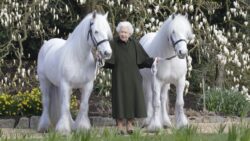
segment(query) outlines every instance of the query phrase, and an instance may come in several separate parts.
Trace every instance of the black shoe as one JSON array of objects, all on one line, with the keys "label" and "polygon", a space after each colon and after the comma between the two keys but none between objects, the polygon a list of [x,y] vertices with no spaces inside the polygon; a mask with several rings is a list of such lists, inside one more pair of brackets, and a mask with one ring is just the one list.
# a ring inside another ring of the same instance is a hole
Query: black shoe
[{"label": "black shoe", "polygon": [[127,130],[128,135],[129,134],[133,134],[134,132],[134,130],[130,129],[132,130]]},{"label": "black shoe", "polygon": [[126,133],[124,130],[120,129],[118,129],[116,133],[118,135],[125,135]]}]

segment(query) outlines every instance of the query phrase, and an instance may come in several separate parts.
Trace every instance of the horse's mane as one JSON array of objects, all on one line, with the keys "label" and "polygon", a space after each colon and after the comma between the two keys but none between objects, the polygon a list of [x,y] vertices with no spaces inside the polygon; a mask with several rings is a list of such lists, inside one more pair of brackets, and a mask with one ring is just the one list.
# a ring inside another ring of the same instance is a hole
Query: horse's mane
[{"label": "horse's mane", "polygon": [[186,37],[190,34],[191,36],[192,32],[192,28],[190,23],[185,15],[177,14],[172,14],[163,24],[160,30],[158,31],[163,31],[163,34],[167,34],[166,35],[168,38],[174,30],[175,31],[181,33],[188,33],[185,35]]},{"label": "horse's mane", "polygon": [[[152,34],[148,34],[143,38],[142,42],[147,42],[151,44],[149,45],[144,46],[144,48],[150,55],[155,56],[165,57],[167,55],[164,53],[168,53],[170,52],[165,50],[167,49],[165,46],[171,47],[172,45],[172,41],[171,43],[170,38],[173,32],[174,31],[182,36],[182,38],[186,40],[190,40],[193,35],[191,24],[189,22],[186,16],[185,15],[177,14],[173,14],[169,16],[167,20],[165,20],[165,21],[157,32]],[[155,49],[155,45],[157,48],[159,49]]]},{"label": "horse's mane", "polygon": [[[93,14],[91,13],[89,14],[81,21],[70,35],[71,36],[68,36],[67,42],[74,42],[72,43],[79,41],[87,41],[86,38],[87,40],[88,31],[90,27],[90,23],[92,19]],[[108,33],[108,38],[111,39],[113,38],[112,33],[108,22],[104,15],[100,14],[101,13],[96,13],[95,23],[99,23],[103,26],[103,30]]]}]

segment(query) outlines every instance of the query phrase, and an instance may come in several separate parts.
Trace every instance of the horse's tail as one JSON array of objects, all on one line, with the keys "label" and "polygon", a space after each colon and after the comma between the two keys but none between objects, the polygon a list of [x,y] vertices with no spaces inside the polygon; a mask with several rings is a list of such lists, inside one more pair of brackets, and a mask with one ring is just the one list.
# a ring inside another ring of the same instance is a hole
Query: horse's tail
[{"label": "horse's tail", "polygon": [[[61,116],[61,97],[59,87],[58,87],[54,85],[53,84],[50,88],[49,97],[50,98],[49,103],[49,112],[51,124],[54,128],[55,127]],[[71,127],[71,129],[74,123],[73,119],[72,118],[70,113],[69,115]]]},{"label": "horse's tail", "polygon": [[53,85],[52,87],[51,85],[49,96],[50,100],[49,101],[49,112],[51,123],[54,126],[56,126],[56,124],[58,121],[60,117],[60,99],[59,88],[57,86]]}]

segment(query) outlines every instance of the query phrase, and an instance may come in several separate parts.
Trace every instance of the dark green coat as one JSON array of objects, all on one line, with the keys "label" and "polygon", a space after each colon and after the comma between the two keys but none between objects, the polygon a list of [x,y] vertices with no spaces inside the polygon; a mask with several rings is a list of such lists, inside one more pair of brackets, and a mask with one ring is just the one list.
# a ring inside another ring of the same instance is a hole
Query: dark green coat
[{"label": "dark green coat", "polygon": [[112,41],[110,43],[113,51],[111,59],[106,61],[105,66],[107,68],[112,68],[112,114],[113,118],[141,118],[147,116],[146,111],[145,101],[142,86],[142,77],[139,71],[139,68],[143,68],[145,67],[150,68],[154,60],[148,56],[140,44],[135,40],[131,38],[126,42],[121,41],[119,37],[117,37]]}]

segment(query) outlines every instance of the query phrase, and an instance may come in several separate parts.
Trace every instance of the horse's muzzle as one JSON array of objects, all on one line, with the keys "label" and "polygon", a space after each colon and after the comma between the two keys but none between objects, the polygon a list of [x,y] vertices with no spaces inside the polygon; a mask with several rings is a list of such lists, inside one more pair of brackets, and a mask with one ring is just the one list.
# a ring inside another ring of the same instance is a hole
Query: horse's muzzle
[{"label": "horse's muzzle", "polygon": [[180,52],[182,51],[180,50],[177,54],[178,58],[180,59],[184,59],[186,57],[187,53]]},{"label": "horse's muzzle", "polygon": [[112,52],[105,51],[100,54],[102,54],[102,58],[105,59],[110,59],[112,54]]}]

